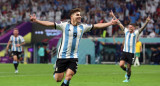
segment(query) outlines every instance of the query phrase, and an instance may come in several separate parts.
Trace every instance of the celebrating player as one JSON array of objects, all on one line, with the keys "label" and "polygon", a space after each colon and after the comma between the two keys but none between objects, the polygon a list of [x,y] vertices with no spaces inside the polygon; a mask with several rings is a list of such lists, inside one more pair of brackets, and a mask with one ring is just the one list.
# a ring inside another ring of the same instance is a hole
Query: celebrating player
[{"label": "celebrating player", "polygon": [[[123,51],[122,56],[120,60],[120,66],[123,70],[127,72],[125,76],[126,78],[127,79],[122,82],[129,82],[130,76],[131,76],[131,72],[132,58],[134,58],[135,51],[136,41],[136,40],[139,35],[144,29],[150,20],[150,17],[148,17],[143,27],[142,26],[139,30],[135,30],[136,28],[134,24],[130,24],[129,23],[128,28],[126,28],[122,25],[120,21],[118,21],[118,24],[123,31],[124,31],[125,35],[125,41]],[[117,19],[111,10],[110,14],[114,17],[113,18]],[[127,62],[127,69],[125,66],[125,62]]]},{"label": "celebrating player", "polygon": [[13,35],[11,35],[6,48],[6,52],[8,52],[9,46],[11,43],[11,50],[13,59],[13,63],[15,68],[15,73],[18,73],[18,70],[19,60],[21,56],[22,50],[22,45],[26,44],[25,43],[25,42],[24,38],[20,35],[19,36],[19,32],[17,28],[14,28],[13,33]]},{"label": "celebrating player", "polygon": [[81,21],[81,13],[80,15],[81,9],[79,8],[75,8],[70,11],[70,18],[71,20],[67,22],[55,22],[43,21],[37,20],[35,14],[33,15],[34,16],[30,15],[30,20],[37,23],[47,26],[52,26],[56,28],[54,29],[58,29],[62,31],[63,33],[62,40],[58,50],[58,52],[56,64],[54,77],[57,82],[59,82],[63,79],[64,75],[65,70],[66,71],[66,75],[64,81],[61,86],[69,86],[69,83],[74,74],[76,74],[77,69],[78,55],[78,49],[80,40],[82,37],[83,33],[87,32],[93,29],[96,29],[108,27],[108,26],[113,25],[117,23],[117,20],[113,20],[113,18],[110,22],[106,23],[100,23],[92,25],[90,24],[82,24]]}]

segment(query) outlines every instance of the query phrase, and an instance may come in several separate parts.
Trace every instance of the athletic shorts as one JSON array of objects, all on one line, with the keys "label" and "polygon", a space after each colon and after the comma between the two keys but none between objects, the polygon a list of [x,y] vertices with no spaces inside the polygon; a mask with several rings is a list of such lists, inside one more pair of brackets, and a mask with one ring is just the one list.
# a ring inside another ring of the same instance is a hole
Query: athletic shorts
[{"label": "athletic shorts", "polygon": [[129,64],[132,65],[132,62],[134,57],[134,53],[123,52],[122,55],[121,60],[123,60]]},{"label": "athletic shorts", "polygon": [[55,66],[55,73],[60,73],[64,72],[68,69],[71,69],[76,75],[78,64],[77,66],[78,60],[79,59],[74,59],[76,58],[72,59],[57,59]]},{"label": "athletic shorts", "polygon": [[12,51],[12,56],[16,55],[19,60],[21,56],[21,54],[23,52],[13,51]]},{"label": "athletic shorts", "polygon": [[140,57],[140,53],[136,53],[136,57]]}]

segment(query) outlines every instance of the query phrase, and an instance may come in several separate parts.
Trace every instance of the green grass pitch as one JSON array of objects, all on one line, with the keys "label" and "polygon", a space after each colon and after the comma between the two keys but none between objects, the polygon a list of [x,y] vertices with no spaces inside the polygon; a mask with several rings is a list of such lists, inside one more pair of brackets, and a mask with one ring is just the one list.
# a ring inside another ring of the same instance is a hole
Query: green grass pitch
[{"label": "green grass pitch", "polygon": [[[125,79],[124,74],[125,76],[125,72],[121,70],[119,66],[117,65],[79,65],[77,74],[73,77],[71,81],[70,86],[160,86],[160,66],[152,65],[143,65],[139,67],[133,67],[132,65],[132,73],[131,80],[129,83],[125,83],[121,82]],[[51,64],[20,64],[19,67],[19,74],[14,74],[14,71],[13,64],[0,64],[0,86],[59,86],[62,84],[60,83],[56,83],[52,76],[53,71],[53,65]]]}]

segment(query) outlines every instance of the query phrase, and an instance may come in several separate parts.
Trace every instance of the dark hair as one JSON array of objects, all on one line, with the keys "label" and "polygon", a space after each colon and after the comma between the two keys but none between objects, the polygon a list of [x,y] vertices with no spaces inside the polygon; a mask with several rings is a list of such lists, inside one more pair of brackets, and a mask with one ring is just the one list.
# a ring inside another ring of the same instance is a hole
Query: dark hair
[{"label": "dark hair", "polygon": [[69,16],[70,16],[76,12],[81,12],[81,8],[73,8],[75,9],[70,10]]},{"label": "dark hair", "polygon": [[18,30],[19,32],[18,28],[14,28],[14,30]]},{"label": "dark hair", "polygon": [[132,23],[128,24],[131,25],[135,27],[138,26],[136,24]]}]

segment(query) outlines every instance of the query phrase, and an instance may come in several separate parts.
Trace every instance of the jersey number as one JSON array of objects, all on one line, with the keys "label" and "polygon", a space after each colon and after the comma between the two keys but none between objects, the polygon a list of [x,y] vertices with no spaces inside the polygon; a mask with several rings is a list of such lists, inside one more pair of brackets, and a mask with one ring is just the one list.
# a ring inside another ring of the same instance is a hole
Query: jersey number
[{"label": "jersey number", "polygon": [[77,37],[77,33],[74,33],[73,36],[75,39]]}]

